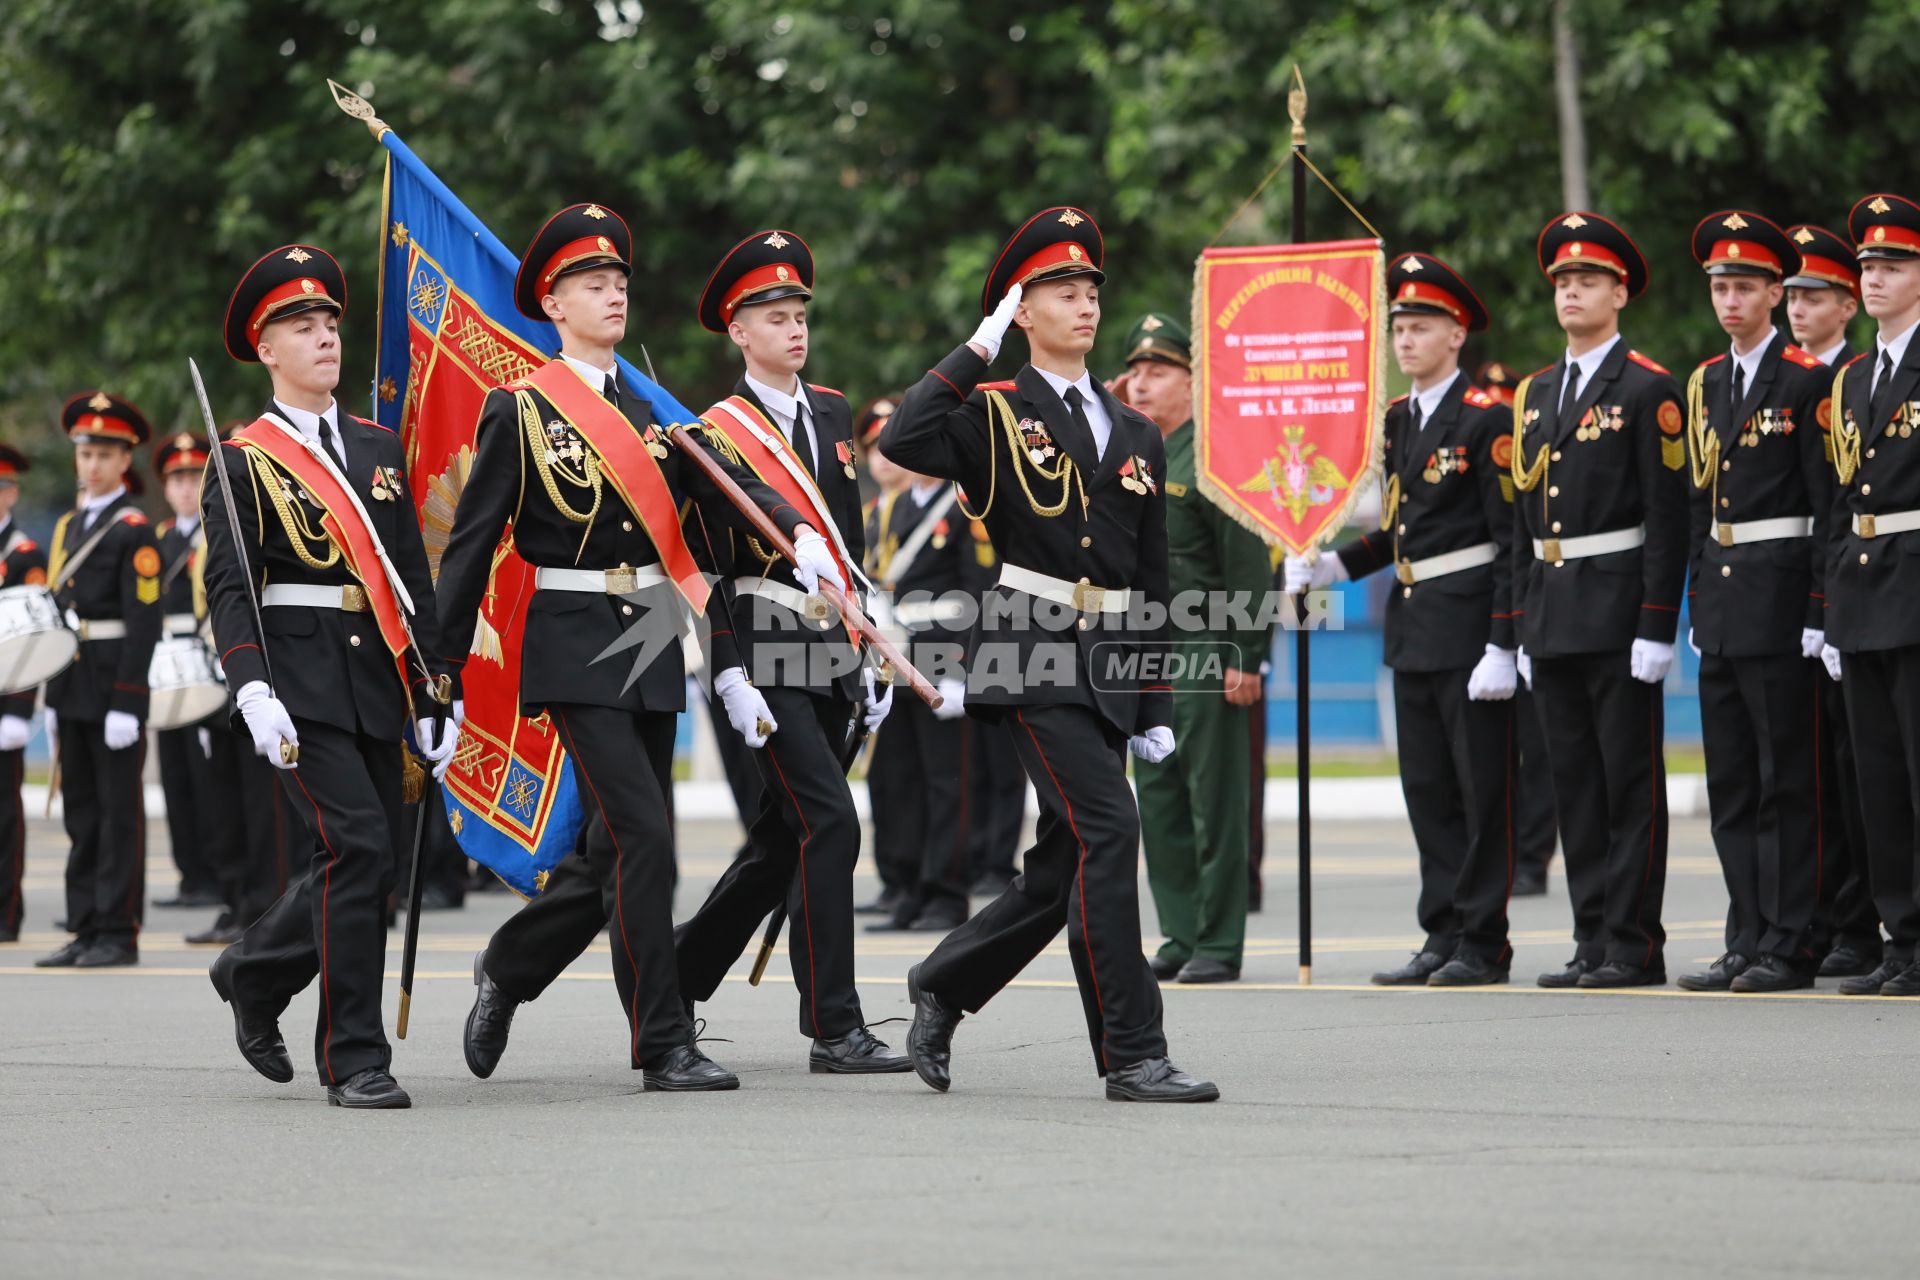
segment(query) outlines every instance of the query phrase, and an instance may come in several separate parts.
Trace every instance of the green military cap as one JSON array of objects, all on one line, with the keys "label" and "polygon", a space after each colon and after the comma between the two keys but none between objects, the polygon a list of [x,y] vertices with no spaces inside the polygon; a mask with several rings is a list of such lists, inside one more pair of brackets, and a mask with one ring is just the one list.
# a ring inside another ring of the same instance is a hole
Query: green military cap
[{"label": "green military cap", "polygon": [[1171,364],[1184,369],[1191,369],[1190,338],[1186,323],[1167,313],[1151,312],[1137,322],[1128,333],[1126,363],[1130,365],[1138,361],[1148,360]]}]

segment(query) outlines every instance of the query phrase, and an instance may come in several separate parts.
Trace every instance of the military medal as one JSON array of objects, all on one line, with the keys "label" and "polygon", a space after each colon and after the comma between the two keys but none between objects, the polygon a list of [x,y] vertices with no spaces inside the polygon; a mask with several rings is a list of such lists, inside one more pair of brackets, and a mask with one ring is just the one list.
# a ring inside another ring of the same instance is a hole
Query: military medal
[{"label": "military medal", "polygon": [[856,470],[852,459],[851,440],[838,440],[835,445],[837,458],[841,462],[845,476],[850,479],[856,478]]}]

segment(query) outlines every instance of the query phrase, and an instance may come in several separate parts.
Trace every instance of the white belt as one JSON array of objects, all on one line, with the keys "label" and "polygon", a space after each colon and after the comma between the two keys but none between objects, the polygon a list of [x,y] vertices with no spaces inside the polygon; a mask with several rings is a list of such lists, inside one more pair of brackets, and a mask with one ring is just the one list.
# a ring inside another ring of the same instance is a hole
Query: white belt
[{"label": "white belt", "polygon": [[954,600],[937,600],[931,601],[911,602],[894,606],[893,619],[904,625],[914,625],[953,620],[962,616],[965,611],[965,602]]},{"label": "white belt", "polygon": [[1853,515],[1851,525],[1852,531],[1863,539],[1867,539],[1920,529],[1920,509],[1900,512],[1861,514]]},{"label": "white belt", "polygon": [[365,589],[357,584],[336,585],[296,584],[268,584],[262,591],[261,607],[299,607],[332,609],[351,612],[365,612],[369,608]]},{"label": "white belt", "polygon": [[1646,539],[1645,526],[1637,526],[1632,528],[1566,538],[1532,539],[1532,545],[1535,558],[1556,562],[1590,557],[1635,549],[1643,545]]},{"label": "white belt", "polygon": [[1766,541],[1810,537],[1813,531],[1812,517],[1780,517],[1767,519],[1723,524],[1715,520],[1710,527],[1710,540],[1722,547],[1728,547]]},{"label": "white belt", "polygon": [[191,614],[170,614],[163,617],[163,633],[169,637],[190,636],[197,633],[199,626],[198,620]]},{"label": "white belt", "polygon": [[624,567],[606,570],[553,567],[539,567],[536,571],[536,585],[537,589],[625,596],[643,588],[668,583],[668,577],[657,563],[638,567]]},{"label": "white belt", "polygon": [[1057,603],[1070,605],[1081,612],[1124,614],[1128,609],[1131,598],[1131,589],[1110,589],[1093,586],[1084,577],[1076,583],[1055,578],[1003,561],[998,580],[999,585]]},{"label": "white belt", "polygon": [[79,618],[70,608],[65,614],[65,621],[77,634],[81,641],[93,641],[123,639],[127,634],[126,621],[119,619],[104,619],[92,620]]},{"label": "white belt", "polygon": [[1499,556],[1496,543],[1487,542],[1469,547],[1418,560],[1401,560],[1396,563],[1396,578],[1403,584],[1411,584],[1494,563]]},{"label": "white belt", "polygon": [[755,595],[781,605],[804,617],[817,621],[827,618],[831,608],[819,597],[808,597],[796,587],[756,576],[734,578],[734,585],[738,594]]}]

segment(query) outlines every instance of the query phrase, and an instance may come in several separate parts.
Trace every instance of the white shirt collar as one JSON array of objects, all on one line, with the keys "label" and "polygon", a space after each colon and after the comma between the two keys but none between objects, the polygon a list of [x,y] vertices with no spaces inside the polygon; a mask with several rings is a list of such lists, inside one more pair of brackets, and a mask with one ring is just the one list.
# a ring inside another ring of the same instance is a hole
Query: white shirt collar
[{"label": "white shirt collar", "polygon": [[[174,526],[175,530],[187,538],[192,539],[200,521],[200,516],[197,514],[176,516]],[[4,535],[4,528],[0,526],[0,535]]]},{"label": "white shirt collar", "polygon": [[1431,421],[1441,402],[1460,375],[1457,367],[1447,378],[1424,391],[1410,394],[1409,401],[1418,405],[1422,429]]},{"label": "white shirt collar", "polygon": [[[1891,357],[1893,367],[1897,370],[1902,365],[1907,350],[1920,324],[1909,325],[1906,330],[1889,341],[1883,331],[1876,335],[1876,348]],[[1876,357],[1876,377],[1880,360]]]},{"label": "white shirt collar", "polygon": [[912,483],[909,491],[912,500],[917,507],[925,507],[946,481],[936,478],[931,478],[926,480]]},{"label": "white shirt collar", "polygon": [[590,387],[604,396],[607,379],[616,375],[617,369],[602,369],[563,353],[560,358],[580,374]]},{"label": "white shirt collar", "polygon": [[276,400],[275,405],[286,420],[304,434],[318,443],[325,443],[325,437],[321,436],[320,425],[323,421],[332,431],[334,440],[340,440],[338,433],[338,401],[332,401],[323,413],[317,414],[290,406]]},{"label": "white shirt collar", "polygon": [[1104,457],[1112,432],[1112,422],[1104,403],[1096,393],[1090,372],[1084,371],[1078,380],[1071,381],[1050,371],[1032,366],[1065,403],[1067,388],[1072,387],[1079,391],[1083,410],[1093,434],[1097,457]]},{"label": "white shirt collar", "polygon": [[795,421],[795,416],[806,404],[800,396],[800,379],[796,376],[790,390],[780,391],[747,373],[745,380],[748,386],[765,407],[774,412],[789,426]]},{"label": "white shirt collar", "polygon": [[1742,387],[1749,389],[1753,386],[1759,363],[1761,358],[1771,346],[1777,333],[1777,328],[1770,325],[1767,333],[1747,354],[1742,355],[1730,346],[1729,353],[1731,361],[1742,370]]},{"label": "white shirt collar", "polygon": [[98,497],[86,497],[81,506],[81,510],[85,515],[90,517],[116,501],[128,491],[123,483],[108,494]]},{"label": "white shirt collar", "polygon": [[1569,349],[1567,359],[1568,363],[1578,366],[1580,373],[1578,386],[1580,393],[1584,395],[1585,391],[1612,350],[1622,339],[1622,335],[1617,332],[1608,341],[1578,357],[1574,357]]},{"label": "white shirt collar", "polygon": [[1817,357],[1822,363],[1830,366],[1834,364],[1848,343],[1844,336],[1824,353],[1817,353]]}]

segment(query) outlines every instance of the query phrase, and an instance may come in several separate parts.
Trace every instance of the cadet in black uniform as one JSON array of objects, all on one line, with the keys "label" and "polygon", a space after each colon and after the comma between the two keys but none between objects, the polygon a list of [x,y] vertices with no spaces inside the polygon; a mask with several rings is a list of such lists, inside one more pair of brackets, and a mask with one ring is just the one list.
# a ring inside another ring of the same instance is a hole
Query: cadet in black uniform
[{"label": "cadet in black uniform", "polygon": [[1399,584],[1388,596],[1385,662],[1392,670],[1401,780],[1422,871],[1417,916],[1427,939],[1407,965],[1372,975],[1378,985],[1482,985],[1507,981],[1510,968],[1507,907],[1514,860],[1511,762],[1514,754],[1512,698],[1517,681],[1511,590],[1512,544],[1511,416],[1491,395],[1471,389],[1458,364],[1467,334],[1487,327],[1488,313],[1469,285],[1439,258],[1411,252],[1388,264],[1388,282],[1394,353],[1414,388],[1387,408],[1382,528],[1314,562],[1288,557],[1287,588],[1296,591],[1391,568]]},{"label": "cadet in black uniform", "polygon": [[50,723],[56,724],[65,828],[72,842],[66,874],[67,921],[75,940],[35,964],[40,967],[95,967],[136,964],[145,897],[145,824],[141,772],[144,764],[149,665],[161,622],[159,595],[160,558],[151,527],[127,489],[134,449],[148,439],[149,423],[133,404],[101,391],[76,396],[65,405],[62,423],[73,442],[81,494],[76,510],[61,516],[53,538],[49,576],[57,600],[81,638],[78,659],[46,686]]},{"label": "cadet in black uniform", "polygon": [[[1040,797],[1038,837],[1012,887],[947,937],[909,976],[916,1017],[908,1040],[916,1071],[935,1090],[949,1087],[952,1033],[965,1012],[978,1012],[1065,928],[1097,1067],[1111,1100],[1212,1101],[1219,1089],[1178,1069],[1168,1060],[1159,990],[1142,948],[1138,887],[1140,818],[1124,772],[1128,753],[1162,761],[1174,752],[1171,690],[1145,662],[1167,650],[1168,624],[1148,629],[1127,615],[1168,602],[1164,441],[1153,422],[1118,402],[1085,368],[1098,329],[1104,246],[1095,222],[1081,209],[1057,206],[1034,215],[1009,239],[986,278],[979,329],[914,386],[882,433],[881,448],[904,467],[960,482],[1004,557],[988,606],[1008,611],[991,623],[986,612],[969,647],[969,713],[1010,722],[1017,752]],[[1008,328],[1017,321],[1027,334],[1033,360],[1011,382],[982,382]]]},{"label": "cadet in black uniform", "polygon": [[[714,547],[730,634],[713,636],[714,683],[733,727],[754,747],[766,794],[748,833],[749,852],[730,866],[698,911],[675,931],[683,994],[689,1002],[709,1000],[775,905],[788,903],[788,951],[799,1000],[799,1028],[812,1039],[808,1069],[817,1073],[858,1074],[904,1072],[910,1064],[867,1029],[854,975],[852,878],[862,834],[846,778],[845,746],[856,714],[875,732],[891,709],[892,687],[881,697],[840,619],[814,619],[805,592],[790,587],[788,564],[750,535],[736,532]],[[741,350],[746,368],[732,395],[704,414],[711,438],[782,494],[830,543],[830,569],[802,577],[857,583],[864,548],[850,406],[839,392],[800,379],[809,348],[806,309],[814,278],[813,257],[798,235],[776,229],[756,232],[732,248],[717,266],[699,302],[698,317],[709,331],[726,333]]]},{"label": "cadet in black uniform", "polygon": [[[25,745],[31,739],[37,690],[31,688],[0,697],[0,943],[17,941],[24,914],[23,882],[26,824],[19,791],[23,780]],[[0,587],[46,584],[47,557],[43,549],[16,524],[12,514],[19,497],[19,476],[31,468],[27,457],[11,446],[0,443]]]},{"label": "cadet in black uniform", "polygon": [[[251,1066],[278,1083],[294,1076],[277,1020],[294,996],[319,977],[314,1054],[330,1104],[354,1108],[407,1108],[411,1100],[389,1073],[391,1052],[381,1020],[387,902],[400,843],[403,733],[410,715],[423,754],[443,771],[458,735],[457,717],[437,723],[421,656],[438,654],[433,588],[405,474],[405,449],[393,432],[343,412],[333,397],[340,370],[339,319],[346,303],[346,280],[333,257],[311,245],[286,245],[250,266],[232,295],[223,329],[232,358],[266,365],[274,393],[261,418],[223,445],[203,481],[207,596],[217,651],[255,750],[278,769],[282,790],[306,827],[311,864],[211,967],[210,980],[234,1013],[237,1045]],[[215,468],[225,469],[237,524]],[[393,622],[410,618],[415,643]]]},{"label": "cadet in black uniform", "polygon": [[1771,992],[1813,985],[1812,927],[1820,873],[1818,768],[1819,672],[1808,664],[1822,649],[1827,521],[1833,490],[1822,428],[1831,376],[1817,358],[1787,341],[1770,318],[1801,258],[1784,231],[1757,213],[1726,209],[1703,218],[1693,233],[1693,254],[1709,275],[1713,308],[1733,347],[1696,368],[1686,387],[1692,487],[1689,529],[1691,643],[1700,654],[1699,687],[1709,804],[1715,843],[1730,897],[1724,955],[1703,972],[1679,977],[1683,989]]},{"label": "cadet in black uniform", "polygon": [[1557,318],[1569,337],[1567,357],[1524,381],[1517,395],[1512,473],[1517,487],[1514,585],[1523,677],[1529,678],[1543,715],[1574,916],[1575,957],[1561,971],[1541,975],[1541,986],[1619,987],[1665,983],[1661,913],[1668,840],[1661,684],[1671,664],[1686,567],[1686,453],[1679,390],[1665,369],[1629,347],[1619,333],[1619,314],[1647,283],[1646,259],[1623,230],[1596,214],[1569,211],[1547,225],[1536,245],[1540,267],[1553,283]]},{"label": "cadet in black uniform", "polygon": [[[616,991],[629,1024],[628,1057],[650,1091],[726,1090],[739,1082],[695,1046],[672,941],[673,837],[669,802],[675,720],[686,699],[678,621],[681,596],[716,620],[718,602],[707,597],[703,527],[723,532],[744,520],[698,469],[665,442],[648,401],[620,383],[614,350],[626,331],[632,236],[622,218],[600,206],[583,203],[560,210],[536,233],[521,260],[514,294],[521,313],[558,326],[561,354],[528,379],[489,393],[476,430],[478,453],[440,568],[442,624],[450,664],[463,662],[503,532],[511,522],[516,551],[537,569],[519,676],[521,713],[551,717],[575,771],[590,823],[575,853],[558,865],[545,890],[499,929],[474,964],[478,995],[465,1032],[466,1061],[476,1076],[489,1077],[504,1051],[515,1005],[537,998],[603,930],[609,934]],[[805,537],[805,524],[750,474],[735,468],[736,481],[793,536]],[[681,528],[681,505],[689,496],[698,510],[691,538]]]},{"label": "cadet in black uniform", "polygon": [[1867,974],[1841,980],[1843,994],[1920,995],[1920,907],[1913,890],[1916,851],[1915,788],[1920,785],[1920,753],[1911,748],[1920,732],[1920,559],[1910,553],[1920,539],[1920,461],[1912,438],[1920,429],[1920,346],[1912,341],[1920,319],[1920,205],[1902,196],[1876,193],[1855,204],[1847,224],[1860,261],[1863,306],[1878,326],[1872,349],[1841,367],[1831,389],[1832,458],[1840,488],[1830,532],[1834,549],[1827,584],[1826,659],[1842,680],[1865,821],[1871,891],[1888,936],[1880,965]]}]

